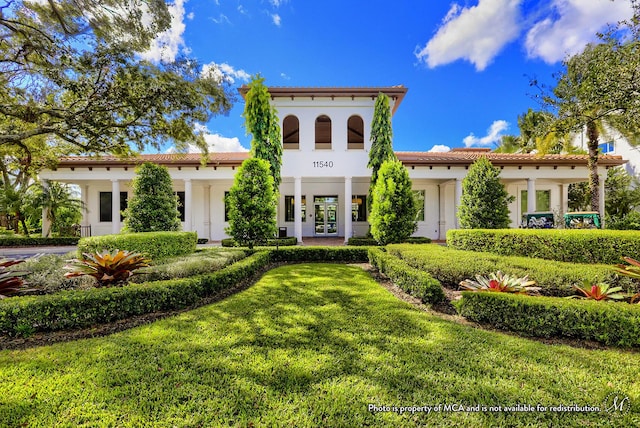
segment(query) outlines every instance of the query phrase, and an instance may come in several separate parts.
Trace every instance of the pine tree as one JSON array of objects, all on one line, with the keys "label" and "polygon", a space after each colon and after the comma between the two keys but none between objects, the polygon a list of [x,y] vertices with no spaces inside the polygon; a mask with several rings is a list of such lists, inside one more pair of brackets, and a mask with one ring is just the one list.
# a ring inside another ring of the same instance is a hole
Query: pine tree
[{"label": "pine tree", "polygon": [[369,154],[369,159],[367,167],[372,169],[372,173],[369,190],[369,197],[371,198],[373,194],[373,189],[376,183],[380,167],[386,160],[398,160],[393,150],[393,133],[391,119],[391,111],[388,96],[381,92],[377,98],[375,103],[372,123],[370,140],[372,144]]},{"label": "pine tree", "polygon": [[[177,208],[177,197],[174,193],[172,186],[172,180],[166,167],[149,162],[145,162],[136,169],[137,174],[132,183],[133,194],[125,211],[124,229],[130,232],[175,231],[180,230],[179,212]],[[119,195],[113,195],[113,203],[119,203]]]},{"label": "pine tree", "polygon": [[258,75],[247,85],[249,89],[245,96],[245,107],[243,115],[245,119],[245,127],[248,133],[252,135],[251,148],[251,153],[254,157],[265,160],[270,163],[270,172],[274,182],[274,189],[277,194],[281,178],[282,150],[281,134],[277,112],[270,104],[270,95],[267,88],[263,83],[265,79]]},{"label": "pine tree", "polygon": [[229,226],[225,231],[239,244],[251,248],[255,245],[265,243],[269,239],[275,236],[276,230],[276,213],[277,199],[274,192],[273,179],[270,174],[269,163],[263,159],[249,158],[242,163],[235,176],[234,183],[229,192],[227,202],[229,209]]},{"label": "pine tree", "polygon": [[373,199],[370,220],[372,237],[381,245],[392,243],[402,242],[412,235],[418,227],[416,219],[419,209],[416,203],[409,174],[407,170],[399,160],[388,160],[383,163],[379,169],[377,182],[373,190]]},{"label": "pine tree", "polygon": [[510,223],[508,204],[514,201],[514,197],[508,194],[504,186],[499,179],[500,171],[494,167],[486,157],[481,157],[470,166],[467,174],[462,183],[463,192],[457,214],[461,228],[485,228],[489,229],[508,228]]}]

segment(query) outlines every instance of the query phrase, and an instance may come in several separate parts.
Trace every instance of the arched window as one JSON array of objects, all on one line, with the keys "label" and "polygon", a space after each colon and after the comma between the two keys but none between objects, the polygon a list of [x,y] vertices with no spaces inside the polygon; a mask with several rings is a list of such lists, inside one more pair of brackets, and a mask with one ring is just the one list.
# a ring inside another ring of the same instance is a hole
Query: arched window
[{"label": "arched window", "polygon": [[364,124],[363,119],[359,116],[353,115],[348,120],[348,149],[364,149]]},{"label": "arched window", "polygon": [[316,118],[315,125],[315,149],[332,149],[331,124],[331,119],[325,115],[321,115]]},{"label": "arched window", "polygon": [[282,130],[283,134],[283,149],[299,149],[299,120],[295,115],[290,115],[284,118]]}]

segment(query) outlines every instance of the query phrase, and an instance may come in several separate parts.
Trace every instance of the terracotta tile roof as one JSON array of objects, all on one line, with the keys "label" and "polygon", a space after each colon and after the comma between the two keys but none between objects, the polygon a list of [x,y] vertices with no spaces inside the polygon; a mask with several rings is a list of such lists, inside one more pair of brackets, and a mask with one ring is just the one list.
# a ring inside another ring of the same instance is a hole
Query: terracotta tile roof
[{"label": "terracotta tile roof", "polygon": [[[484,150],[467,150],[461,149],[443,153],[435,152],[396,152],[397,157],[407,166],[465,165],[469,165],[480,157],[485,156],[496,166],[530,165],[539,166],[567,165],[586,166],[588,155],[554,155],[512,154],[488,152]],[[92,157],[64,157],[59,160],[58,167],[74,167],[78,166],[87,167],[91,166],[112,167],[134,166],[147,161],[169,166],[201,166],[201,155],[196,153],[190,154],[147,154],[132,158],[119,158],[114,156]],[[249,152],[228,152],[224,153],[210,153],[206,165],[210,167],[221,166],[238,166],[249,157]],[[621,156],[601,155],[598,162],[603,166],[612,166],[623,165],[626,161]]]},{"label": "terracotta tile roof", "polygon": [[[373,87],[279,87],[281,86],[267,87],[272,98],[277,98],[313,97],[370,97],[374,99],[381,92],[396,100],[392,113],[395,113],[409,89],[402,85],[397,85],[395,86]],[[244,85],[238,89],[243,98],[249,90],[247,85]]]},{"label": "terracotta tile roof", "polygon": [[[407,166],[436,165],[448,164],[449,165],[469,165],[479,158],[485,155],[495,166],[518,165],[567,165],[586,166],[588,159],[588,155],[564,155],[554,154],[548,155],[524,154],[496,153],[484,150],[463,150],[454,150],[447,152],[396,152],[397,157]],[[627,162],[621,156],[605,155],[600,155],[598,159],[599,165],[606,166],[614,166],[621,165]]]}]

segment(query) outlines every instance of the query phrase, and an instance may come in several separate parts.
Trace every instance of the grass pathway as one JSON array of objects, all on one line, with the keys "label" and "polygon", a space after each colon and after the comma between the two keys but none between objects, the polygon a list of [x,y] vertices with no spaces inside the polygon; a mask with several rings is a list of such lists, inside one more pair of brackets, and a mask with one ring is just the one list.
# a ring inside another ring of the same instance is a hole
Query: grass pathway
[{"label": "grass pathway", "polygon": [[[480,330],[428,315],[395,298],[357,267],[343,265],[299,264],[273,269],[251,288],[218,303],[148,325],[106,337],[19,351],[0,351],[0,426],[133,426],[333,426],[404,426],[416,424],[431,426],[640,426],[640,354],[617,350],[589,350],[553,345]],[[601,406],[606,395],[616,390],[630,398],[631,411],[627,414],[601,412],[505,412],[504,407],[522,404],[533,406]],[[501,406],[501,411],[423,411],[398,413],[392,406]],[[370,405],[389,406],[390,411],[370,412]]]}]

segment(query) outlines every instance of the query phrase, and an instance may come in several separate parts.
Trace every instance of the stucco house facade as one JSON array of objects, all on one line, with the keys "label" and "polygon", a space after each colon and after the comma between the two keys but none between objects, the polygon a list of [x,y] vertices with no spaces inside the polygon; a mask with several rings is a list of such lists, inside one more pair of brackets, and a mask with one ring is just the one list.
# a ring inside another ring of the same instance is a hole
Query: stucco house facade
[{"label": "stucco house facade", "polygon": [[[375,98],[381,91],[390,97],[392,113],[396,112],[407,92],[404,86],[344,88],[269,87],[273,105],[278,110],[283,140],[283,158],[277,224],[287,236],[296,236],[301,243],[307,237],[341,237],[364,236],[367,232],[367,196],[371,172],[367,166]],[[129,160],[108,156],[98,158],[68,157],[60,159],[56,169],[43,171],[40,179],[78,185],[87,208],[82,221],[82,226],[91,226],[92,235],[118,233],[122,227],[121,213],[132,194],[131,184],[137,164],[149,161],[167,166],[181,204],[180,212],[183,230],[196,231],[199,237],[217,241],[227,237],[224,231],[227,225],[225,195],[233,184],[234,174],[249,153],[211,153],[204,166],[199,154],[146,154]],[[559,214],[567,212],[567,192],[569,183],[584,181],[588,177],[587,157],[583,155],[562,155],[498,154],[485,149],[455,149],[446,153],[418,152],[396,152],[397,156],[409,170],[414,190],[421,195],[424,203],[415,235],[445,240],[446,231],[457,226],[456,212],[462,192],[462,182],[471,164],[481,156],[486,156],[501,172],[501,180],[515,200],[510,206],[512,227],[518,227],[524,212],[553,211]],[[606,168],[624,164],[622,157],[605,155],[599,159],[599,173],[602,178],[600,192],[603,197]],[[243,96],[248,88],[244,87],[239,90]],[[47,229],[43,216],[43,230]]]}]

